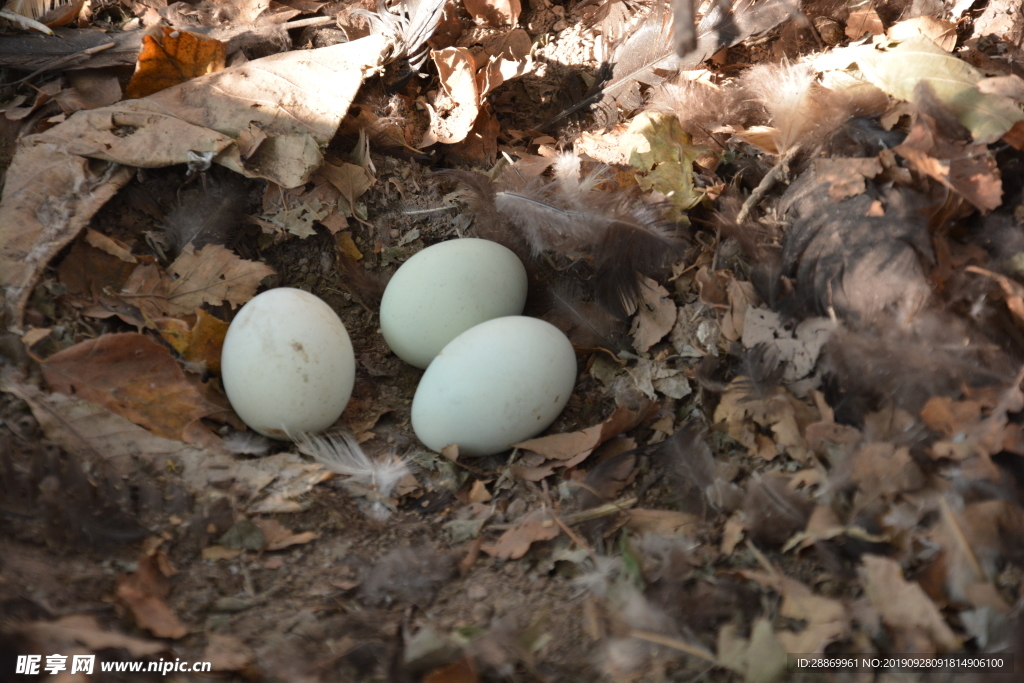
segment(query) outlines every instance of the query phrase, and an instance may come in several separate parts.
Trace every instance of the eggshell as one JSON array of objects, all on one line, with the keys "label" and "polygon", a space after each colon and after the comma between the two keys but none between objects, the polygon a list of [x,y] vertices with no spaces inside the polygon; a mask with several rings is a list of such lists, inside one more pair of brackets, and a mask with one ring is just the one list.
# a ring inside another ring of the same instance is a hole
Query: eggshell
[{"label": "eggshell", "polygon": [[382,299],[380,309],[380,326],[387,345],[403,360],[417,367],[426,368],[437,354],[456,336],[478,324],[494,318],[522,314],[527,294],[527,277],[525,267],[510,249],[489,240],[466,238],[438,243],[420,251],[401,266],[389,282]]},{"label": "eggshell", "polygon": [[530,317],[510,316],[484,322],[459,335],[438,354],[421,379],[412,404],[411,419],[416,436],[430,449],[438,451],[451,444],[457,444],[461,455],[477,456],[498,453],[545,430],[562,411],[572,392],[576,377],[576,358],[571,344],[562,332],[547,322]]},{"label": "eggshell", "polygon": [[258,295],[243,306],[230,325],[224,341],[221,359],[222,382],[233,409],[249,427],[266,436],[286,440],[285,430],[291,434],[319,432],[333,424],[342,413],[351,395],[355,374],[355,357],[347,331],[339,318],[329,306],[315,295],[294,288],[276,288]]}]

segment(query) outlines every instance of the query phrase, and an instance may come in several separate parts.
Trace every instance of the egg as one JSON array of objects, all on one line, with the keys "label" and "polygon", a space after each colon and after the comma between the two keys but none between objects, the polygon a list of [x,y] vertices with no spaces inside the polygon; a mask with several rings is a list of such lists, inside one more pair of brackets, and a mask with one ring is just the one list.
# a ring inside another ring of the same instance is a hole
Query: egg
[{"label": "egg", "polygon": [[428,367],[417,388],[411,410],[412,426],[420,442],[437,452],[449,445],[457,444],[461,455],[479,456],[495,454],[538,434],[548,427],[562,411],[572,393],[576,377],[576,358],[571,344],[562,332],[547,322],[530,317],[513,316],[494,319],[480,324],[464,332],[447,344]]},{"label": "egg", "polygon": [[221,378],[231,406],[247,425],[264,436],[287,440],[287,434],[312,433],[324,430],[340,417],[352,393],[355,374],[354,351],[346,329],[337,315],[324,301],[312,294],[294,288],[276,288],[258,295],[243,306],[230,325],[224,341],[221,358]]},{"label": "egg", "polygon": [[482,239],[465,238],[446,241],[426,248],[414,255],[399,268],[386,287],[380,306],[380,328],[387,344],[399,358],[419,368],[426,368],[438,353],[458,335],[476,325],[490,319],[522,313],[527,296],[527,277],[525,267],[513,252],[500,244]]}]

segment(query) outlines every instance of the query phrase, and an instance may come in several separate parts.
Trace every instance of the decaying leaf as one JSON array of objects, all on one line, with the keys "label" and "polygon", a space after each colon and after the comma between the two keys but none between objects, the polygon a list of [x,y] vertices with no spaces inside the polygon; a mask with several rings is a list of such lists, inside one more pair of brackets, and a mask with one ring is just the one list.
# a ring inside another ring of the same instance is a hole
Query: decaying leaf
[{"label": "decaying leaf", "polygon": [[961,642],[946,623],[937,607],[917,583],[906,581],[899,563],[891,559],[873,555],[865,555],[860,572],[866,595],[886,626],[891,630],[896,643],[895,650],[902,652],[923,651],[911,648],[920,647],[934,647],[939,652],[951,652],[961,648]]},{"label": "decaying leaf", "polygon": [[213,411],[193,385],[188,382],[180,366],[165,347],[138,333],[105,335],[76,345],[50,357],[42,365],[45,378],[54,391],[89,400],[152,430],[156,435],[174,439],[181,438],[187,424]]},{"label": "decaying leaf", "polygon": [[140,627],[148,629],[157,637],[178,639],[188,634],[189,629],[166,604],[163,600],[170,594],[170,585],[166,577],[160,571],[154,558],[145,555],[139,560],[138,567],[134,573],[123,577],[119,580],[116,592],[118,600],[130,609]]},{"label": "decaying leaf", "polygon": [[559,461],[555,464],[568,468],[575,466],[587,458],[598,445],[638,425],[650,415],[656,404],[648,404],[636,412],[624,407],[617,409],[602,423],[577,432],[555,434],[530,440],[514,445],[514,447],[537,453],[552,461]]},{"label": "decaying leaf", "polygon": [[641,294],[642,300],[638,306],[636,315],[630,332],[634,340],[634,346],[638,352],[645,353],[671,331],[676,321],[676,306],[672,301],[667,290],[652,279],[644,277],[641,282]]},{"label": "decaying leaf", "polygon": [[560,528],[545,510],[540,509],[527,514],[510,529],[506,530],[495,543],[486,543],[481,546],[482,550],[491,556],[503,559],[519,559],[526,554],[533,543],[557,538],[562,532]]},{"label": "decaying leaf", "polygon": [[204,35],[165,26],[158,26],[143,36],[142,46],[135,72],[127,87],[127,93],[130,98],[142,98],[170,87],[224,68],[225,62],[225,45],[220,41]]},{"label": "decaying leaf", "polygon": [[671,220],[686,222],[685,211],[695,206],[704,194],[694,190],[692,163],[707,150],[691,145],[690,136],[684,132],[675,116],[645,112],[634,118],[620,144],[629,151],[629,163],[639,170],[636,183],[645,190],[655,190],[665,196],[674,209],[667,215]]}]

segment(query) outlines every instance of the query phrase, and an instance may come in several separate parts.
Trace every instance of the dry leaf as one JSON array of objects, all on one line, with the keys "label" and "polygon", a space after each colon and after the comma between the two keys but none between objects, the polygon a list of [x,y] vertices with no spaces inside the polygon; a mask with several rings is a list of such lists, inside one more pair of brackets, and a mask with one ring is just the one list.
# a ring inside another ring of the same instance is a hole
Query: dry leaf
[{"label": "dry leaf", "polygon": [[631,509],[624,512],[627,519],[625,527],[638,534],[652,534],[665,537],[692,536],[697,533],[700,527],[700,520],[696,515],[670,510]]},{"label": "dry leaf", "polygon": [[148,629],[157,637],[178,639],[188,634],[189,630],[163,600],[170,594],[170,584],[160,572],[154,559],[144,555],[139,561],[136,571],[119,579],[116,594],[119,601],[130,609],[140,627]]},{"label": "dry leaf", "polygon": [[814,160],[814,172],[821,181],[829,183],[828,195],[831,200],[839,202],[851,197],[864,193],[866,189],[866,179],[873,178],[882,172],[882,166],[878,158],[820,158]]},{"label": "dry leaf", "polygon": [[999,207],[1002,201],[1002,186],[1000,174],[996,161],[985,144],[968,144],[944,140],[933,131],[925,116],[921,114],[905,141],[893,149],[905,159],[917,171],[933,178],[960,195],[983,212]]},{"label": "dry leaf", "polygon": [[167,650],[167,645],[161,642],[146,640],[111,631],[103,630],[95,617],[84,615],[70,615],[51,622],[34,622],[27,625],[24,632],[46,652],[69,652],[77,646],[83,646],[93,651],[112,649],[124,649],[132,658],[139,659],[157,655]]},{"label": "dry leaf", "polygon": [[506,530],[495,543],[488,543],[481,546],[482,550],[493,557],[504,559],[519,559],[527,553],[532,543],[541,541],[552,540],[561,534],[561,529],[551,518],[546,510],[538,509],[526,515],[517,522],[513,528]]},{"label": "dry leaf", "polygon": [[320,537],[318,532],[309,531],[296,534],[275,520],[266,518],[254,518],[253,522],[263,533],[266,542],[265,551],[273,551],[296,545],[306,544]]},{"label": "dry leaf", "polygon": [[917,583],[906,581],[899,563],[890,559],[873,555],[864,555],[860,573],[866,595],[886,626],[895,631],[894,637],[904,636],[912,638],[907,632],[919,631],[926,635],[938,652],[954,652],[962,646],[961,642],[945,622],[939,610]]},{"label": "dry leaf", "polygon": [[212,412],[211,407],[187,380],[180,366],[165,347],[138,333],[106,335],[77,344],[48,358],[42,365],[44,377],[54,391],[91,401],[151,430],[159,436],[175,439],[180,438],[187,424]]},{"label": "dry leaf", "polygon": [[134,74],[126,89],[129,98],[139,98],[148,96],[167,88],[222,69],[225,65],[225,45],[220,41],[204,35],[165,26],[155,26],[142,37],[142,46]]},{"label": "dry leaf", "polygon": [[740,637],[737,626],[731,623],[724,626],[719,630],[717,646],[718,661],[720,665],[743,675],[745,683],[773,683],[780,680],[786,672],[787,662],[786,652],[775,637],[770,621],[762,617],[757,619],[752,627],[749,639]]},{"label": "dry leaf", "polygon": [[652,279],[644,277],[642,281],[641,293],[642,301],[634,318],[630,333],[634,340],[634,346],[638,352],[645,353],[671,331],[676,321],[676,307],[671,299],[667,290]]},{"label": "dry leaf", "polygon": [[466,10],[478,23],[482,22],[492,27],[496,27],[509,25],[513,26],[517,24],[521,10],[520,0],[465,0],[464,5]]},{"label": "dry leaf", "polygon": [[846,24],[846,35],[852,40],[858,40],[866,34],[875,35],[881,34],[885,30],[881,20],[873,7],[867,7],[851,11]]},{"label": "dry leaf", "polygon": [[437,69],[443,91],[428,110],[430,117],[430,128],[418,145],[424,147],[439,142],[446,144],[453,144],[464,140],[472,130],[480,109],[480,97],[476,72],[476,64],[471,52],[467,48],[451,47],[440,50],[431,50],[431,56]]},{"label": "dry leaf", "polygon": [[253,663],[255,655],[251,648],[243,643],[239,638],[233,636],[214,633],[209,633],[208,642],[202,656],[202,660],[211,663],[212,671],[238,671],[246,668]]},{"label": "dry leaf", "polygon": [[540,454],[550,460],[557,461],[558,466],[572,467],[583,461],[600,444],[633,428],[649,416],[657,404],[650,403],[635,412],[623,407],[617,409],[602,423],[577,432],[550,435],[515,444],[514,447]]}]

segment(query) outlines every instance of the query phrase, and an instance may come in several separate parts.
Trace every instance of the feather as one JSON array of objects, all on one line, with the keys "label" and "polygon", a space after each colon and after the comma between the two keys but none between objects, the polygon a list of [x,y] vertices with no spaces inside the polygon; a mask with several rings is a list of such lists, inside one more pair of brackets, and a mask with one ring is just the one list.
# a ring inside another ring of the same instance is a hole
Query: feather
[{"label": "feather", "polygon": [[581,175],[579,158],[570,154],[559,156],[553,165],[552,181],[539,178],[524,183],[512,167],[503,175],[503,187],[499,187],[494,196],[494,205],[497,212],[522,231],[523,236],[535,254],[548,250],[564,253],[590,253],[595,271],[594,289],[597,302],[616,317],[624,320],[635,312],[641,297],[641,275],[653,273],[669,265],[680,255],[683,243],[675,233],[674,224],[662,218],[659,206],[645,205],[628,192],[599,189],[608,171],[603,167],[598,167],[585,175]]},{"label": "feather", "polygon": [[180,193],[178,203],[166,216],[162,222],[164,229],[163,243],[175,258],[190,242],[197,250],[208,244],[224,244],[230,241],[249,207],[248,185],[242,177],[232,173],[214,175],[208,173],[189,188]]},{"label": "feather", "polygon": [[703,82],[686,79],[676,79],[664,83],[652,92],[648,110],[674,115],[682,127],[691,137],[694,144],[701,145],[711,142],[720,146],[731,133],[719,134],[717,140],[713,132],[723,126],[730,126],[724,130],[730,131],[735,124],[749,125],[756,113],[739,88],[716,87]]},{"label": "feather", "polygon": [[264,456],[268,454],[271,450],[273,445],[270,439],[254,432],[250,431],[238,432],[240,431],[233,431],[222,439],[222,444],[227,451],[233,454],[243,455]]},{"label": "feather", "polygon": [[752,98],[764,106],[775,129],[773,136],[777,152],[782,155],[794,146],[808,147],[846,120],[847,116],[842,106],[834,106],[842,95],[818,85],[815,74],[808,63],[789,64],[764,64],[753,66],[746,71],[740,80],[742,86]]},{"label": "feather", "polygon": [[615,352],[628,350],[629,344],[616,332],[621,322],[592,301],[586,300],[577,289],[565,284],[561,284],[549,290],[545,310],[540,317],[559,328],[575,346],[582,348],[602,348]]},{"label": "feather", "polygon": [[398,5],[398,13],[391,13],[384,0],[377,0],[377,12],[361,9],[357,9],[352,12],[352,16],[362,16],[366,18],[370,26],[371,33],[384,35],[390,37],[393,43],[393,52],[388,62],[406,59],[413,71],[418,71],[429,55],[426,42],[433,34],[441,20],[446,0],[401,0]]},{"label": "feather", "polygon": [[391,604],[398,602],[427,607],[441,587],[456,575],[456,563],[451,555],[439,553],[428,545],[415,548],[401,547],[384,554],[365,574],[360,591],[370,604]]},{"label": "feather", "polygon": [[[603,166],[582,175],[579,156],[564,154],[553,161],[551,178],[537,177],[527,178],[514,166],[506,168],[499,181],[495,182],[477,174],[452,171],[446,172],[466,189],[469,206],[477,215],[476,222],[480,236],[500,242],[520,254],[526,249],[535,256],[546,251],[574,254],[590,254],[593,263],[595,301],[617,318],[626,319],[636,311],[641,294],[641,274],[653,274],[671,264],[680,254],[684,243],[675,233],[675,224],[662,218],[660,206],[645,205],[630,192],[612,191],[601,187],[608,172]],[[508,226],[516,228],[510,236]]]},{"label": "feather", "polygon": [[751,36],[771,29],[792,15],[794,3],[789,0],[739,0],[730,10],[725,11],[716,3],[697,28],[696,49],[683,57],[678,56],[672,37],[672,23],[661,2],[643,24],[615,49],[611,62],[603,68],[607,78],[598,82],[582,101],[565,110],[545,124],[545,128],[577,112],[593,106],[599,125],[608,125],[616,120],[618,109],[629,111],[638,108],[642,102],[639,85],[656,85],[664,81],[668,74],[695,67],[721,49],[735,45]]},{"label": "feather", "polygon": [[412,465],[405,459],[390,454],[378,459],[371,459],[351,435],[344,433],[334,436],[324,437],[302,433],[288,436],[294,440],[299,451],[311,457],[330,471],[346,477],[349,483],[358,485],[353,491],[365,497],[370,503],[368,514],[375,519],[382,520],[389,518],[392,507],[390,496],[401,480],[412,473]]},{"label": "feather", "polygon": [[743,511],[746,527],[755,543],[773,547],[781,546],[795,533],[804,529],[815,503],[805,495],[789,488],[789,477],[773,473],[762,475],[755,473],[747,486],[747,495]]},{"label": "feather", "polygon": [[339,267],[338,271],[341,278],[351,293],[357,297],[368,308],[378,307],[390,278],[382,273],[373,273],[347,254],[339,250],[337,256]]}]

